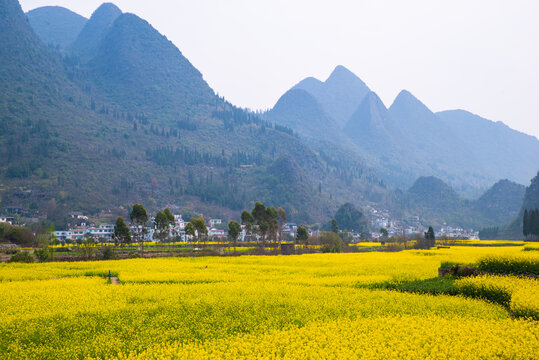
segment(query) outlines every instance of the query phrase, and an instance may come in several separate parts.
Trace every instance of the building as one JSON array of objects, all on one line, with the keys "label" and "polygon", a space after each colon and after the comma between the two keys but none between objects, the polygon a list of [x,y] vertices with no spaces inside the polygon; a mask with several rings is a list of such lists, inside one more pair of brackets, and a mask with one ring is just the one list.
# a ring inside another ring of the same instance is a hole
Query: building
[{"label": "building", "polygon": [[6,214],[12,214],[21,215],[23,214],[23,210],[21,207],[15,206],[7,206],[3,208],[2,207],[2,212]]},{"label": "building", "polygon": [[13,217],[5,216],[0,216],[0,223],[7,223],[11,225],[13,225],[14,221],[14,219]]},{"label": "building", "polygon": [[209,222],[210,227],[216,227],[214,226],[218,225],[222,224],[222,219],[210,219]]},{"label": "building", "polygon": [[214,228],[210,228],[208,232],[209,237],[210,236],[225,237],[226,235],[225,230],[218,229]]}]

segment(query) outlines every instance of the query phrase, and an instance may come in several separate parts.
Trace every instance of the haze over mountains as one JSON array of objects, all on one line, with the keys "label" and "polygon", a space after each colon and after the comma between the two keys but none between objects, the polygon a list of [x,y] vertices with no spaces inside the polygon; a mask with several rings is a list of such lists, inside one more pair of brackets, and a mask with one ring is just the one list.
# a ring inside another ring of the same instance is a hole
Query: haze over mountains
[{"label": "haze over mountains", "polygon": [[[294,104],[288,91],[277,103],[275,108],[266,113],[266,119],[291,127],[300,134],[314,135],[319,133],[324,140],[342,144],[342,139],[334,134],[341,130],[356,144],[349,151],[359,150],[368,164],[372,166],[387,183],[406,190],[420,176],[436,176],[449,183],[461,193],[470,196],[477,196],[499,179],[506,178],[525,185],[538,169],[539,142],[536,138],[511,129],[502,123],[496,123],[462,110],[448,111],[435,114],[410,92],[403,89],[388,109],[376,94],[369,89],[358,77],[339,65],[325,82],[310,78],[305,79],[291,89],[305,89],[319,104],[311,102],[307,105],[298,101]],[[280,107],[285,97],[291,111],[287,114]],[[318,120],[310,123],[310,117]]]},{"label": "haze over mountains", "polygon": [[75,210],[94,212],[139,201],[152,209],[174,204],[188,212],[201,211],[210,216],[233,216],[257,200],[286,209],[292,221],[325,223],[342,203],[351,202],[360,208],[377,207],[405,215],[420,215],[434,225],[450,221],[456,225],[480,227],[509,222],[520,210],[524,187],[509,181],[498,183],[477,201],[465,200],[463,196],[478,195],[502,178],[527,185],[539,167],[533,154],[539,154],[538,140],[461,110],[434,114],[408,91],[401,92],[389,110],[362,80],[340,65],[324,83],[309,77],[288,91],[271,110],[260,117],[236,107],[214,93],[200,73],[172,42],[135,14],[125,14],[113,4],[105,3],[87,20],[61,7],[47,7],[30,11],[27,20],[16,0],[0,0],[0,147],[5,159],[0,177],[2,205],[14,204],[52,214]]}]

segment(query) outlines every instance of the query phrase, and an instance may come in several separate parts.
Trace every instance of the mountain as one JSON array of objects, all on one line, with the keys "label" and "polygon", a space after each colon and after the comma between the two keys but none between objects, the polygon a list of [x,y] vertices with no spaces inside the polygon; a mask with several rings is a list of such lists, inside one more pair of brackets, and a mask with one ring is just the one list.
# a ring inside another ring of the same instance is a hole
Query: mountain
[{"label": "mountain", "polygon": [[99,46],[102,40],[114,22],[123,12],[115,5],[111,3],[104,3],[95,11],[86,23],[76,39],[72,44],[70,48],[71,52],[77,56],[83,63],[89,61]]},{"label": "mountain", "polygon": [[410,92],[402,90],[389,108],[390,117],[394,119],[402,136],[401,140],[411,152],[401,162],[411,169],[416,173],[433,175],[441,178],[457,188],[460,192],[470,194],[470,188],[480,189],[489,185],[496,180],[490,177],[483,171],[482,167],[467,150],[466,145],[447,125],[438,119],[436,115]]},{"label": "mountain", "polygon": [[326,114],[322,107],[314,97],[306,91],[298,89],[291,89],[282,96],[271,110],[264,115],[264,118],[271,122],[291,128],[301,136],[316,139],[338,139],[344,137],[335,121]]},{"label": "mountain", "polygon": [[485,217],[492,220],[495,224],[502,225],[507,224],[517,216],[522,205],[526,187],[505,179],[496,183],[479,198],[474,203],[474,209]]},{"label": "mountain", "polygon": [[536,176],[531,180],[531,184],[526,188],[522,209],[529,209],[527,210],[539,208],[539,171]]},{"label": "mountain", "polygon": [[343,66],[339,65],[334,70],[327,80],[323,82],[317,79],[311,77],[303,80],[292,88],[304,90],[313,95],[322,106],[325,112],[331,116],[342,129],[346,123],[365,97],[370,91],[366,84],[357,76]]},{"label": "mountain", "polygon": [[107,100],[119,105],[125,110],[133,108],[146,113],[152,113],[154,117],[166,118],[169,122],[178,120],[181,115],[188,115],[191,109],[216,104],[217,98],[213,91],[203,79],[201,74],[166,37],[158,33],[149,23],[133,14],[123,14],[118,17],[105,35],[88,67],[96,86],[96,93],[104,95]]},{"label": "mountain", "polygon": [[372,156],[388,158],[404,149],[399,143],[401,136],[399,131],[394,121],[391,117],[387,109],[377,94],[373,92],[369,92],[360,105],[353,114],[344,128],[344,132],[365,152]]},{"label": "mountain", "polygon": [[61,48],[67,48],[74,42],[86,23],[87,19],[65,8],[57,6],[45,6],[29,11],[27,15],[30,25],[36,34],[38,35],[42,42],[48,45],[58,46]]},{"label": "mountain", "polygon": [[520,210],[517,215],[508,225],[493,232],[489,232],[490,237],[494,239],[500,239],[519,240],[523,238],[523,219],[524,211],[527,210],[539,208],[539,171],[531,181],[530,185],[526,188],[523,201]]},{"label": "mountain", "polygon": [[[77,40],[85,52],[87,61],[75,62],[68,49],[60,53],[44,45],[34,33],[16,0],[0,0],[0,152],[4,160],[0,165],[0,197],[2,206],[17,206],[34,215],[43,214],[60,228],[64,226],[67,211],[82,211],[89,214],[98,214],[102,211],[120,213],[117,207],[141,202],[151,211],[168,206],[191,213],[202,212],[207,216],[236,217],[241,210],[252,207],[253,200],[263,200],[268,205],[285,206],[292,221],[309,223],[326,221],[339,205],[350,199],[357,206],[363,206],[375,198],[382,198],[387,191],[373,172],[356,159],[332,153],[333,149],[322,152],[314,151],[287,128],[275,126],[250,113],[236,107],[216,95],[197,70],[175,46],[145,21],[132,14],[119,14],[112,23],[99,20],[120,11],[112,5],[101,6],[87,23]],[[87,43],[81,43],[92,27],[97,30]]]},{"label": "mountain", "polygon": [[502,122],[493,122],[463,110],[454,110],[437,113],[437,117],[447,125],[455,135],[465,143],[466,148],[481,167],[492,178],[507,178],[521,184],[526,184],[535,175],[537,168],[537,160],[539,156],[539,141],[534,137],[517,131],[510,128]]},{"label": "mountain", "polygon": [[313,102],[291,101],[290,96],[283,97],[287,105],[293,103],[295,107],[285,106],[278,101],[279,109],[272,110],[278,117],[267,117],[268,121],[283,123],[286,119],[298,134],[309,134],[311,144],[319,152],[321,147],[313,145],[316,140],[324,141],[324,146],[328,147],[327,137],[341,139],[324,133],[318,124],[332,118],[351,141],[336,141],[344,153],[356,154],[361,160],[376,171],[384,182],[401,190],[410,187],[417,178],[423,176],[435,176],[446,182],[460,194],[469,198],[476,198],[500,179],[504,179],[523,184],[533,175],[536,169],[535,159],[539,154],[539,141],[534,137],[517,132],[503,124],[490,121],[461,110],[435,113],[407,90],[401,91],[388,110],[377,95],[368,88],[358,77],[342,66],[338,66],[325,82],[312,78],[307,78],[292,88],[307,91],[323,109],[313,106]]},{"label": "mountain", "polygon": [[438,178],[432,177],[420,177],[404,195],[402,207],[406,210],[406,215],[417,216],[423,220],[425,226],[431,225],[440,226],[445,223],[468,228],[480,228],[501,226],[514,218],[519,212],[524,194],[524,186],[515,183],[507,180],[502,180],[496,183],[477,200],[471,200],[460,197],[453,188]]}]

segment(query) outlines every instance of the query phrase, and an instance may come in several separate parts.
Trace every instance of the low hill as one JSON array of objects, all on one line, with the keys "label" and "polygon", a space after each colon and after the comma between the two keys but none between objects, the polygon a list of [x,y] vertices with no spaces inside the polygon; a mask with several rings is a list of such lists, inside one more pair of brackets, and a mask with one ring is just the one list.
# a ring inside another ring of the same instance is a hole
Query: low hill
[{"label": "low hill", "polygon": [[523,201],[526,188],[525,186],[515,183],[505,179],[506,180],[501,180],[495,184],[478,199],[474,203],[474,209],[485,217],[500,225],[507,224],[517,216]]},{"label": "low hill", "polygon": [[506,226],[501,229],[492,237],[496,239],[523,239],[523,219],[524,211],[539,208],[539,171],[536,176],[531,181],[530,185],[526,188],[523,201],[518,215]]},{"label": "low hill", "polygon": [[506,180],[502,180],[496,183],[477,200],[471,200],[460,197],[452,187],[435,177],[420,177],[404,195],[403,206],[407,211],[407,215],[420,217],[426,225],[440,226],[445,223],[470,228],[499,227],[511,220],[519,211],[524,193],[524,186]]}]

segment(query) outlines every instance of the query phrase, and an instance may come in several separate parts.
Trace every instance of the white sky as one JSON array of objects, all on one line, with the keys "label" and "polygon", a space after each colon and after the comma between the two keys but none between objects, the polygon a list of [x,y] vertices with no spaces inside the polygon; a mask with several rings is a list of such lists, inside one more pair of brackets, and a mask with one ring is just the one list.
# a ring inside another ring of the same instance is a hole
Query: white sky
[{"label": "white sky", "polygon": [[[539,137],[539,1],[535,0],[346,0],[115,0],[115,4],[125,12],[132,12],[145,19],[177,45],[186,57],[203,73],[204,77],[215,90],[236,105],[253,109],[269,109],[286,90],[307,76],[314,76],[324,81],[335,66],[342,64],[362,78],[372,90],[376,91],[388,107],[401,89],[408,89],[434,111],[461,108],[495,121],[502,121],[516,129]],[[87,17],[102,3],[98,0],[20,0],[25,11],[44,5],[62,5]]]}]

